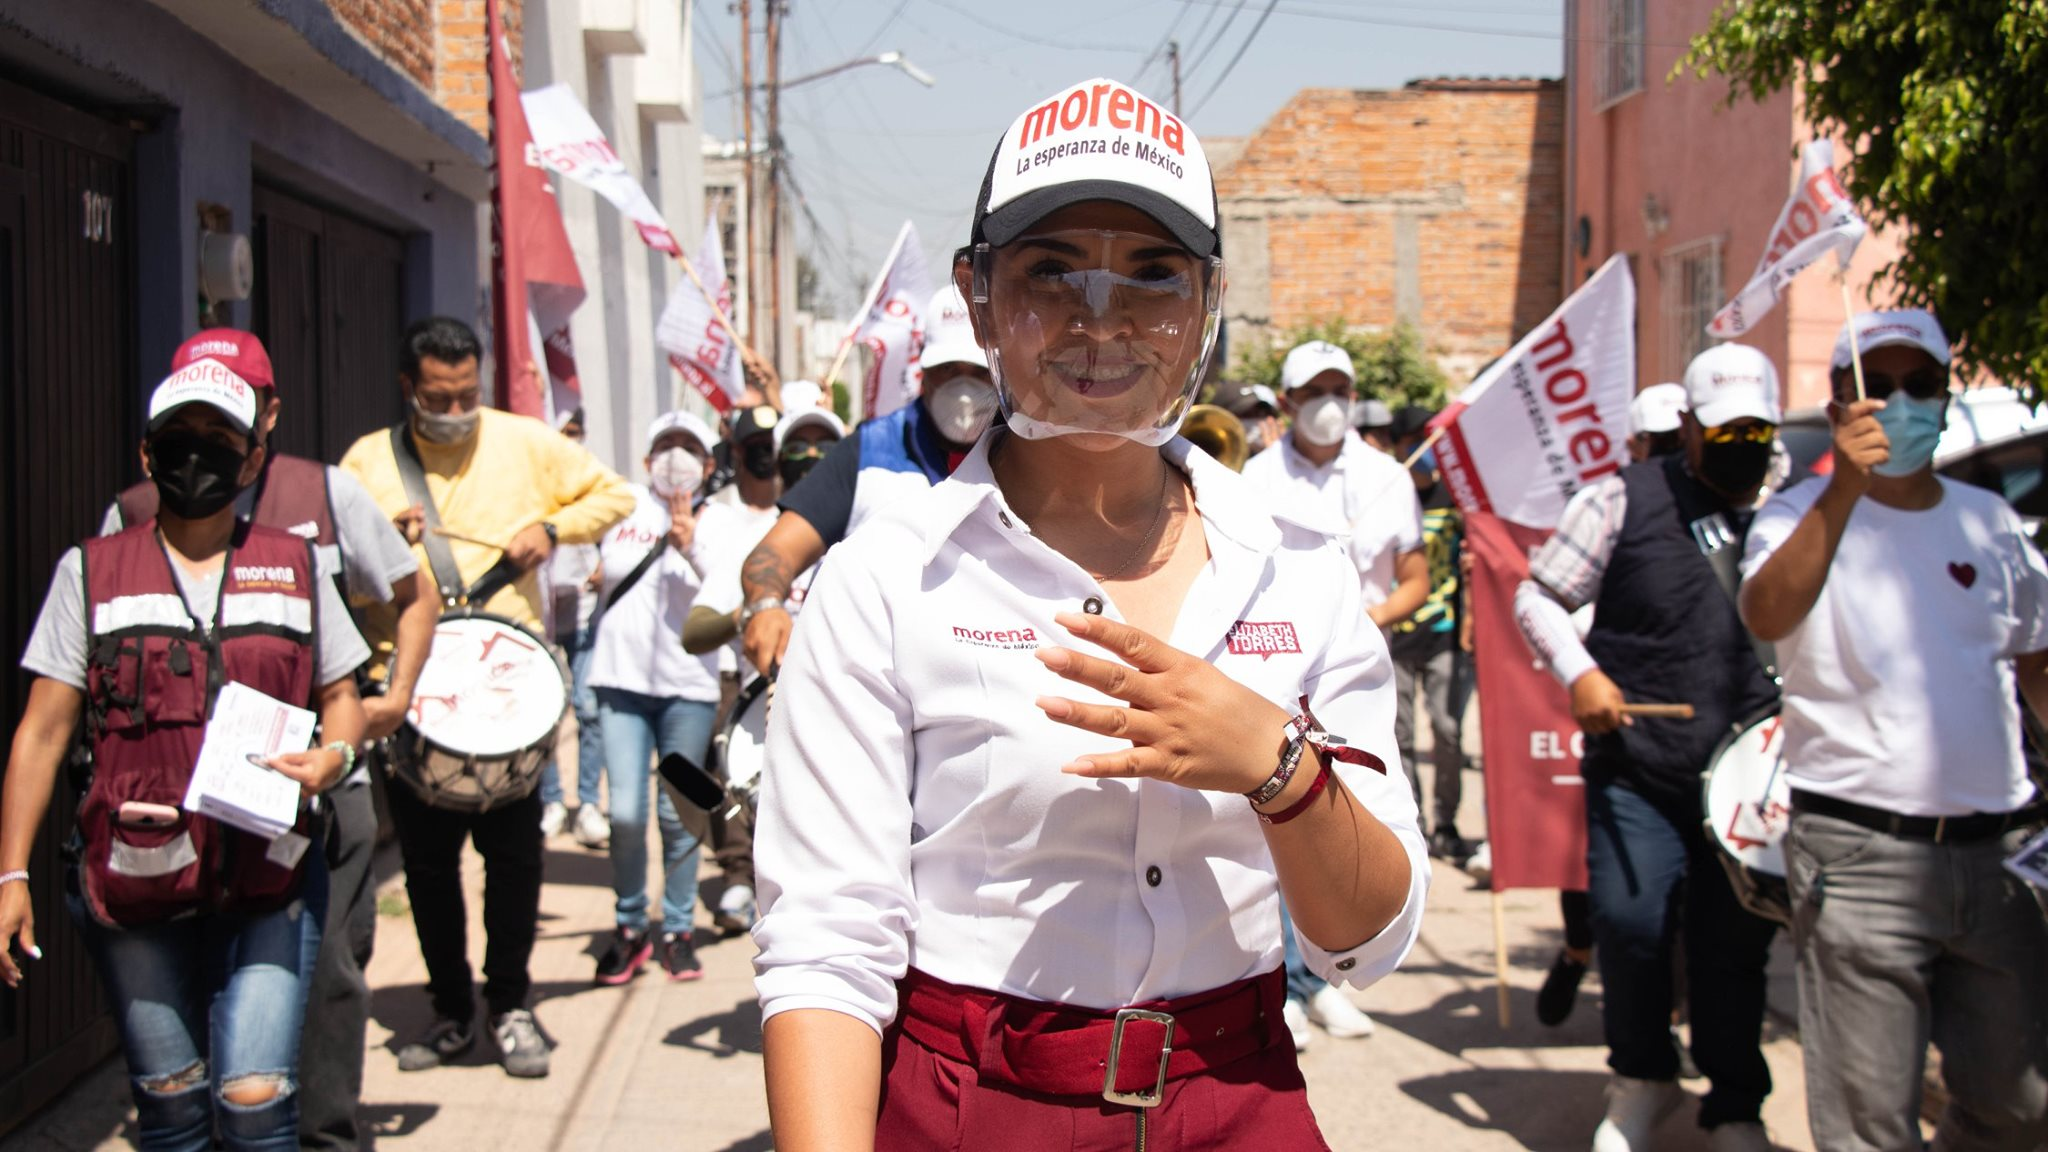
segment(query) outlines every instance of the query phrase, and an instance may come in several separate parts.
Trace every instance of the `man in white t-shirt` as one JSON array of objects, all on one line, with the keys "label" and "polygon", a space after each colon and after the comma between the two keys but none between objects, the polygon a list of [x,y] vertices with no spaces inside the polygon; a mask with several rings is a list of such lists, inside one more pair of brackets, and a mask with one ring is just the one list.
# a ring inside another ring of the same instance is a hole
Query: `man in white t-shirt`
[{"label": "man in white t-shirt", "polygon": [[[1948,407],[1950,346],[1932,315],[1909,310],[1857,315],[1839,338],[1833,362],[1834,471],[1777,493],[1757,516],[1748,535],[1741,613],[1757,636],[1777,642],[1783,679],[1785,757],[1794,811],[1786,843],[1812,1136],[1823,1151],[1917,1148],[1924,1054],[1930,1039],[1940,1050],[1949,1099],[1934,1141],[1935,1148],[2037,1149],[2048,1135],[2048,924],[2027,885],[2000,866],[2048,813],[2022,761],[2018,692],[2040,716],[2048,704],[2048,570],[2011,508],[1997,495],[1937,476],[1930,465]],[[1867,399],[1856,400],[1850,341],[1860,353]]]},{"label": "man in white t-shirt", "polygon": [[[1386,453],[1369,446],[1352,431],[1356,376],[1349,354],[1333,343],[1312,340],[1291,350],[1283,362],[1280,400],[1292,426],[1279,444],[1248,459],[1241,474],[1275,508],[1299,523],[1313,523],[1343,540],[1357,569],[1368,617],[1383,630],[1410,616],[1426,601],[1430,588],[1420,506],[1411,475]],[[1308,1021],[1320,1024],[1333,1037],[1357,1039],[1373,1032],[1372,1020],[1335,987],[1310,973],[1294,946],[1292,930],[1282,930],[1287,943],[1288,999],[1285,1014],[1298,1050],[1309,1043]],[[1414,765],[1403,766],[1415,788]]]}]

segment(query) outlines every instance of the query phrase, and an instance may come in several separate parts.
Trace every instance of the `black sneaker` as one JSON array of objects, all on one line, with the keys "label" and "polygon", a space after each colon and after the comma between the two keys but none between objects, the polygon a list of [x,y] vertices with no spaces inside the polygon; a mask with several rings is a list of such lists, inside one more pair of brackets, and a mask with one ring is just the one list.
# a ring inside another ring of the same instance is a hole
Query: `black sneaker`
[{"label": "black sneaker", "polygon": [[703,969],[688,933],[672,933],[664,935],[662,942],[662,962],[669,980],[673,982],[693,981],[702,977]]},{"label": "black sneaker", "polygon": [[1580,984],[1587,972],[1587,966],[1575,960],[1562,949],[1553,964],[1537,997],[1536,1016],[1542,1024],[1553,1027],[1562,1024],[1572,1014]]},{"label": "black sneaker", "polygon": [[500,1062],[509,1075],[520,1078],[542,1078],[548,1076],[550,1063],[550,1045],[539,1029],[531,1011],[521,1008],[492,1017],[490,1024],[500,1052]]},{"label": "black sneaker", "polygon": [[475,1043],[475,1032],[470,1022],[441,1017],[420,1035],[400,1048],[397,1057],[399,1070],[409,1072],[434,1068],[467,1052]]},{"label": "black sneaker", "polygon": [[1459,834],[1453,826],[1442,825],[1429,838],[1430,854],[1435,857],[1451,861],[1456,865],[1460,865],[1473,854],[1469,845]]},{"label": "black sneaker", "polygon": [[594,981],[601,985],[619,985],[631,981],[641,970],[651,957],[653,950],[653,940],[645,929],[637,931],[622,926],[617,929],[610,947],[598,961]]}]

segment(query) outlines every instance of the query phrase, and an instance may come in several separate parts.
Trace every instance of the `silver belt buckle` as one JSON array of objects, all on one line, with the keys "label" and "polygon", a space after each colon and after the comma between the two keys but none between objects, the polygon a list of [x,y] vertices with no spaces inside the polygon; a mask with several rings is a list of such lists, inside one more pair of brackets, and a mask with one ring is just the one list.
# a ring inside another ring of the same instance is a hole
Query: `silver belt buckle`
[{"label": "silver belt buckle", "polygon": [[[1105,1100],[1114,1104],[1142,1108],[1157,1107],[1162,1101],[1176,1024],[1175,1018],[1168,1013],[1126,1007],[1115,1014],[1102,1095]],[[1155,1085],[1150,1092],[1123,1092],[1116,1089],[1125,1025],[1134,1020],[1156,1023],[1164,1026],[1165,1034],[1158,1058],[1158,1071]]]}]

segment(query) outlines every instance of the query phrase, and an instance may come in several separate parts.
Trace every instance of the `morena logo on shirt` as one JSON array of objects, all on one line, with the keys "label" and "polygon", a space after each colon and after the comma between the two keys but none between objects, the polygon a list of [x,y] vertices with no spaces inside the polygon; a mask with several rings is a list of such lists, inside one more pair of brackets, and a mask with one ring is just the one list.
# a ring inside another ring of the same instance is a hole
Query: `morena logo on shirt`
[{"label": "morena logo on shirt", "polygon": [[264,585],[288,588],[296,588],[295,571],[288,566],[248,565],[235,565],[233,575],[236,583],[243,586]]},{"label": "morena logo on shirt", "polygon": [[1261,622],[1239,621],[1234,623],[1227,635],[1227,649],[1231,654],[1260,656],[1262,660],[1277,654],[1297,654],[1302,651],[1292,622]]},{"label": "morena logo on shirt", "polygon": [[1033,628],[989,629],[978,629],[955,625],[952,629],[952,636],[958,642],[982,647],[1012,650],[1033,649],[1041,645]]}]

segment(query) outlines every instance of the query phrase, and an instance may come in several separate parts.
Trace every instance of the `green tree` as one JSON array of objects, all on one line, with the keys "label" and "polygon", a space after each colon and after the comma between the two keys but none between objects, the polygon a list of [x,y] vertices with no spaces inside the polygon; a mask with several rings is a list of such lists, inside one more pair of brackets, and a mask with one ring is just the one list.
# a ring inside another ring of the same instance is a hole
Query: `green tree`
[{"label": "green tree", "polygon": [[1901,255],[1880,274],[1908,305],[1928,308],[1940,317],[1966,370],[1988,371],[2036,396],[2048,364],[2048,217],[2039,207],[2048,179],[2048,3],[2034,0],[1744,0],[1724,4],[1678,66],[1729,78],[1729,101],[1764,98],[1797,81],[1815,125],[1854,143],[1847,188],[1871,222],[1897,226],[1904,236]]},{"label": "green tree", "polygon": [[1357,330],[1338,317],[1303,324],[1282,334],[1265,346],[1240,346],[1231,379],[1246,383],[1261,383],[1279,390],[1282,364],[1288,352],[1300,344],[1317,339],[1341,346],[1352,358],[1359,397],[1382,400],[1392,410],[1412,403],[1434,409],[1443,405],[1449,381],[1442,370],[1427,353],[1419,330],[1404,322],[1386,331]]}]

